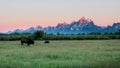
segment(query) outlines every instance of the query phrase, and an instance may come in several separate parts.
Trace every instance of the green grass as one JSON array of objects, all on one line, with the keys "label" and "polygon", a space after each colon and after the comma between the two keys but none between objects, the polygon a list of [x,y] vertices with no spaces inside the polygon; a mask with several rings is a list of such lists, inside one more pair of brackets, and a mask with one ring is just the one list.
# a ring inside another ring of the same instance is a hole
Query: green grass
[{"label": "green grass", "polygon": [[25,45],[21,46],[20,43],[20,41],[0,41],[0,68],[120,68],[120,40],[82,40],[84,41],[78,40],[80,41],[50,41],[50,44],[44,44],[44,42],[42,41],[35,41],[35,44],[30,46]]}]

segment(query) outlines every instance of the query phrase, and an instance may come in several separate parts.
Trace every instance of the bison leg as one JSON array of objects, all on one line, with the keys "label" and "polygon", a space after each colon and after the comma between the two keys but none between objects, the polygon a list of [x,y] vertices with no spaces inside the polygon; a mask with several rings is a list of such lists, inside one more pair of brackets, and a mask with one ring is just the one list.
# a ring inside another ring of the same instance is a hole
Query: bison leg
[{"label": "bison leg", "polygon": [[23,45],[23,42],[21,42],[21,45]]},{"label": "bison leg", "polygon": [[27,43],[28,46],[31,44]]}]

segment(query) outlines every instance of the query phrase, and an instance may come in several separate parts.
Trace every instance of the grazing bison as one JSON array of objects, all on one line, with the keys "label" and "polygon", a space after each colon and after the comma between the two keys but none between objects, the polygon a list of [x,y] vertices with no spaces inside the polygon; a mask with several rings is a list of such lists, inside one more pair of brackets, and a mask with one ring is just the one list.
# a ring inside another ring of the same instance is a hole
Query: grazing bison
[{"label": "grazing bison", "polygon": [[27,38],[23,38],[25,39],[21,39],[21,44],[22,46],[25,42],[29,47],[30,44],[34,44],[34,40]]},{"label": "grazing bison", "polygon": [[47,40],[45,40],[44,43],[51,43]]}]

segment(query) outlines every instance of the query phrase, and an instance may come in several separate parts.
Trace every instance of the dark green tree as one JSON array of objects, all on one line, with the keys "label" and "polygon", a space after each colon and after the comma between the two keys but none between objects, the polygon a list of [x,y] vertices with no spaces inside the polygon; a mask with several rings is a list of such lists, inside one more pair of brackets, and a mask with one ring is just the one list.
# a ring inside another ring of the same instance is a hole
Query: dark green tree
[{"label": "dark green tree", "polygon": [[44,35],[44,32],[42,31],[38,31],[34,32],[34,38],[37,40],[41,39]]}]

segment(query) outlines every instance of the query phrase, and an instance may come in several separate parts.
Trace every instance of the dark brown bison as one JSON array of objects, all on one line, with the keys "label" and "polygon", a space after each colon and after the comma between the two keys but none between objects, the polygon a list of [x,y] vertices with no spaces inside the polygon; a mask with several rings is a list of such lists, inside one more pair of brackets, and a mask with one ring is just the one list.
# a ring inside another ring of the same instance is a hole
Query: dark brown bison
[{"label": "dark brown bison", "polygon": [[45,40],[44,43],[51,43],[47,40]]},{"label": "dark brown bison", "polygon": [[22,46],[25,42],[29,47],[30,44],[34,44],[34,40],[28,38],[25,38],[21,39],[21,44]]}]

